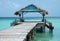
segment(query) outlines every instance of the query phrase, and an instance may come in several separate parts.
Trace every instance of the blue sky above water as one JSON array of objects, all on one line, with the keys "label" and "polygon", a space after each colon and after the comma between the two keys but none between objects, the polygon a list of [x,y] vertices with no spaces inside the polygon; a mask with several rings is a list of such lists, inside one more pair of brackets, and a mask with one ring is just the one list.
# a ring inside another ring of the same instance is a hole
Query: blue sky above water
[{"label": "blue sky above water", "polygon": [[[14,13],[22,8],[23,8],[28,5],[32,4],[36,4],[35,5],[48,11],[49,14],[45,16],[48,17],[60,17],[60,3],[59,5],[60,1],[60,0],[0,0],[0,17],[18,17],[14,15]],[[28,17],[28,14],[31,18],[32,15],[33,17],[36,16],[34,17],[42,16],[38,13],[34,14],[36,13],[32,13],[30,14],[31,13],[24,15]]]}]

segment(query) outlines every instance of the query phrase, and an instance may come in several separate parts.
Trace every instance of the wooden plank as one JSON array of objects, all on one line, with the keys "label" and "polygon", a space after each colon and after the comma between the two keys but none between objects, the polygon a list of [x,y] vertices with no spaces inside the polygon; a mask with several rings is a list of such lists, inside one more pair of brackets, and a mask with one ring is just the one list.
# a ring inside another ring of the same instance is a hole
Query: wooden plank
[{"label": "wooden plank", "polygon": [[19,22],[16,23],[40,23],[41,24],[45,22],[37,21],[32,21],[31,19],[31,21]]},{"label": "wooden plank", "polygon": [[[13,26],[10,28],[0,31],[0,41],[21,41],[22,38],[22,41],[25,39],[26,39],[27,34],[31,31],[30,30],[34,28],[37,23],[23,23],[23,24],[15,26]],[[20,38],[18,40],[14,40],[14,38]]]},{"label": "wooden plank", "polygon": [[23,39],[13,38],[0,38],[0,41],[25,41]]}]

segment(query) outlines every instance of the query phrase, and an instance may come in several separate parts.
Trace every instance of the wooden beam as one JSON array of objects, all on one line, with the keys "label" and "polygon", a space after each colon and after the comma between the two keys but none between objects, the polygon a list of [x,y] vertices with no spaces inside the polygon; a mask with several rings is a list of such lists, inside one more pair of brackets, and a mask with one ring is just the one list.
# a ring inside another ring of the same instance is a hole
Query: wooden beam
[{"label": "wooden beam", "polygon": [[23,11],[25,10],[21,11],[22,12],[44,12],[42,11],[35,11],[37,10],[33,11],[32,10],[30,11]]}]

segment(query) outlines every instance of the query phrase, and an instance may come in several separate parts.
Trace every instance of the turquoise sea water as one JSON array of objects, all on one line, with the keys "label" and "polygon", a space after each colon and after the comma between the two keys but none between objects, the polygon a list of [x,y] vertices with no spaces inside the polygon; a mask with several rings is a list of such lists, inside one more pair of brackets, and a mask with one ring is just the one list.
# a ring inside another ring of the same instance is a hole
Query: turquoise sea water
[{"label": "turquoise sea water", "polygon": [[10,19],[4,18],[6,19],[2,18],[4,19],[0,19],[0,30],[2,30],[10,27],[10,25],[12,22],[13,20],[14,22],[14,19]]},{"label": "turquoise sea water", "polygon": [[34,40],[39,41],[60,41],[60,18],[45,18],[49,21],[52,22],[52,23],[54,27],[53,33],[49,32],[49,28],[48,30],[47,27],[45,33],[36,33],[36,39]]},{"label": "turquoise sea water", "polygon": [[[34,41],[60,41],[60,18],[45,18],[49,21],[52,22],[52,23],[54,27],[53,33],[51,33],[50,34],[49,29],[46,28],[46,29],[45,33],[36,33],[36,37],[35,35],[36,39],[35,37]],[[10,23],[14,21],[16,19],[14,18],[9,19],[11,18],[1,18],[0,21],[0,30],[2,30],[6,29],[10,27]],[[37,20],[43,19],[41,18],[29,18],[31,19],[27,18],[28,20],[32,20],[30,19],[34,20],[38,19]],[[25,20],[26,20],[26,19],[25,18]]]}]

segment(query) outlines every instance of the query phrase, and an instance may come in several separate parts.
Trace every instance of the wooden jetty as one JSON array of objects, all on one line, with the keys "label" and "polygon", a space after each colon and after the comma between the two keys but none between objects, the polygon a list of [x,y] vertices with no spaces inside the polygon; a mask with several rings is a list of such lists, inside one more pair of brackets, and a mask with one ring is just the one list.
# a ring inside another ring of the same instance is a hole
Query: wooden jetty
[{"label": "wooden jetty", "polygon": [[36,27],[37,25],[41,26],[43,31],[45,31],[45,22],[37,21],[26,21],[24,22],[17,22],[22,24],[20,24],[15,26],[13,26],[4,30],[1,30],[0,33],[0,41],[31,41],[32,39],[32,37],[33,39],[36,33]]},{"label": "wooden jetty", "polygon": [[[31,39],[35,37],[34,36],[36,33],[36,28],[35,27],[39,25],[40,26],[42,27],[40,27],[42,32],[46,31],[45,30],[45,26],[51,30],[52,32],[53,28],[52,25],[49,21],[47,25],[47,22],[44,17],[46,13],[47,14],[49,13],[47,11],[37,7],[34,5],[32,4],[28,6],[24,8],[23,8],[15,13],[15,15],[19,15],[19,21],[16,21],[16,20],[10,25],[14,25],[9,28],[4,30],[1,30],[0,33],[0,41],[30,41],[33,40]],[[42,12],[42,13],[43,18],[41,22],[40,20],[38,21],[25,21],[23,16],[24,14],[25,11],[26,13],[29,12],[38,12],[38,13]]]},{"label": "wooden jetty", "polygon": [[[30,30],[29,30],[30,33],[27,35],[27,37],[28,38],[27,41],[31,41],[31,39],[34,36],[34,33],[33,33],[35,31],[36,32],[36,30],[34,30],[34,29],[37,29],[35,28],[38,24],[40,27],[41,32],[45,32],[45,26],[50,29],[49,30],[53,31],[53,26],[52,26],[51,22],[47,22],[46,19],[44,18],[46,14],[47,15],[49,13],[46,10],[44,10],[34,5],[33,4],[29,5],[24,8],[20,9],[19,11],[15,12],[15,15],[19,15],[19,21],[16,20],[11,24],[15,26],[15,25],[19,25],[20,24],[20,25],[25,23],[29,23],[24,25],[26,25],[26,29],[27,29],[27,25],[32,27],[32,29],[29,28]],[[43,16],[41,21],[39,20],[39,21],[32,21],[30,20],[30,21],[26,21],[24,20],[24,15],[25,15],[24,13],[28,13],[29,12],[31,13],[31,12],[37,12],[40,13],[41,15]],[[35,27],[33,26],[33,23],[36,24]],[[42,12],[41,14],[40,12]],[[32,25],[30,23],[32,23]],[[23,27],[25,29],[25,27]],[[34,29],[33,28],[34,27]],[[33,26],[33,27],[32,26]]]},{"label": "wooden jetty", "polygon": [[[7,29],[0,31],[0,41],[31,41],[32,37],[33,35],[34,37],[34,34],[36,31],[35,32],[36,28],[35,28],[37,25],[37,23],[32,23],[26,22],[28,23],[25,22],[19,25],[13,26]],[[44,24],[42,21],[40,24]]]},{"label": "wooden jetty", "polygon": [[[45,29],[44,28],[45,28],[45,26],[50,29],[49,30],[51,30],[52,31],[55,28],[53,27],[51,22],[48,22],[48,24],[47,24],[47,20],[44,18],[46,14],[47,16],[48,12],[46,10],[42,9],[33,4],[31,4],[25,7],[25,8],[23,8],[18,11],[15,12],[15,15],[19,15],[19,20],[20,20],[20,22],[27,22],[24,20],[24,16],[25,14],[24,13],[27,13],[30,12],[31,13],[31,12],[37,12],[40,13],[43,16],[41,21],[38,21],[38,24],[39,22],[44,22],[44,26],[43,27],[41,27],[41,31],[44,31]],[[14,21],[14,23],[13,23],[14,25],[18,25],[19,23],[18,24],[16,20]],[[37,21],[31,21],[32,23]],[[27,21],[28,22],[28,21]],[[41,25],[41,24],[40,24]],[[44,28],[43,27],[44,27]]]}]

